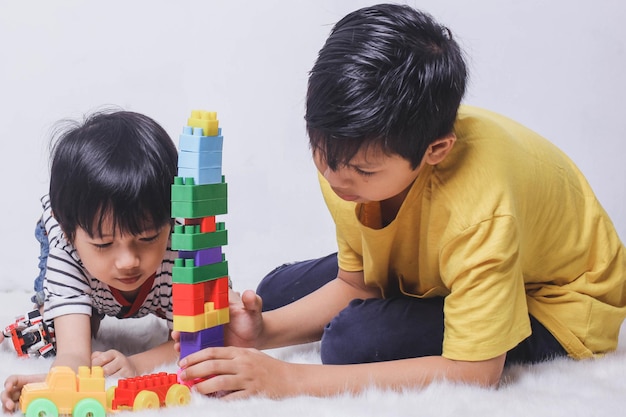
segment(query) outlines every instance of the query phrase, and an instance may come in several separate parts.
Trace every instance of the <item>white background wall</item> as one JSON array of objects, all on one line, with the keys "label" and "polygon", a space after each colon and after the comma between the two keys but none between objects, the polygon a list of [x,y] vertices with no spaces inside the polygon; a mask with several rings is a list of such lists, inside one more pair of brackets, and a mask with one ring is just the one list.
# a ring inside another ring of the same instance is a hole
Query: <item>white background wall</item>
[{"label": "white background wall", "polygon": [[[236,289],[252,288],[265,273],[282,262],[324,255],[334,249],[334,230],[322,201],[307,146],[303,118],[307,73],[333,24],[350,11],[375,2],[354,0],[174,1],[160,0],[108,1],[0,1],[0,159],[2,235],[0,241],[0,290],[30,288],[36,272],[38,246],[31,233],[40,211],[38,198],[47,191],[48,135],[56,120],[82,114],[109,104],[148,114],[163,125],[175,141],[191,110],[197,108],[217,111],[225,137],[224,169],[229,185],[229,214],[224,217],[231,237],[226,251]],[[431,13],[441,22],[450,27],[470,58],[471,82],[466,102],[504,113],[531,127],[557,144],[577,162],[612,218],[622,238],[626,241],[626,108],[626,9],[622,0],[525,0],[427,0],[407,2]]]}]

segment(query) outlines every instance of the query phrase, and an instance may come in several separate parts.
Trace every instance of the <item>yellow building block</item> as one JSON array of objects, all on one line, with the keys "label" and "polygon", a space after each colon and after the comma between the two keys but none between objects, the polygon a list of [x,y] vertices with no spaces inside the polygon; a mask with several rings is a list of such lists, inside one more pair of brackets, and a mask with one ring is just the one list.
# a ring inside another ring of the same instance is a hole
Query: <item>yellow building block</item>
[{"label": "yellow building block", "polygon": [[203,128],[203,136],[217,136],[219,124],[217,118],[217,112],[212,112],[200,110],[193,110],[191,116],[188,120],[187,125],[192,127]]},{"label": "yellow building block", "polygon": [[78,391],[85,392],[100,392],[105,385],[105,380],[102,367],[95,366],[91,368],[85,366],[81,366],[78,368],[77,383],[78,387]]},{"label": "yellow building block", "polygon": [[225,324],[229,322],[229,307],[217,310],[213,309],[213,302],[207,302],[205,305],[205,312],[201,314],[193,316],[186,316],[174,315],[173,320],[173,327],[175,331],[191,332],[195,332],[220,325]]},{"label": "yellow building block", "polygon": [[35,416],[48,415],[53,411],[59,415],[96,415],[105,414],[107,407],[107,401],[103,371],[101,367],[93,367],[90,371],[89,367],[79,367],[77,375],[69,366],[56,366],[51,368],[44,382],[29,383],[23,386],[19,402],[22,413]]}]

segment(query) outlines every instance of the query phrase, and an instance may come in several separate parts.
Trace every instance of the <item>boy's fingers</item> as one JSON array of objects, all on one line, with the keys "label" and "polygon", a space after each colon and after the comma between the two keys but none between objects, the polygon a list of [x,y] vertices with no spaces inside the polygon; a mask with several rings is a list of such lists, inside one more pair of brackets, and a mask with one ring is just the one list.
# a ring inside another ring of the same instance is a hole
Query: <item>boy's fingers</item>
[{"label": "boy's fingers", "polygon": [[179,365],[184,368],[204,362],[208,361],[221,360],[227,360],[232,359],[236,356],[232,347],[209,347],[211,348],[206,348],[192,354],[180,360]]},{"label": "boy's fingers", "polygon": [[28,375],[16,375],[9,377],[5,383],[5,389],[17,388],[21,389],[25,384],[33,382],[41,382],[46,380],[47,374],[32,374]]},{"label": "boy's fingers", "polygon": [[[220,375],[206,379],[195,384],[194,388],[200,393],[213,395],[219,398],[223,398],[231,393],[242,389],[241,387],[242,383],[240,379],[232,375]],[[245,398],[247,395],[240,395],[239,398]],[[235,397],[230,399],[236,399]]]},{"label": "boy's fingers", "polygon": [[15,410],[15,404],[13,400],[7,399],[3,404],[3,412],[8,413],[13,413]]},{"label": "boy's fingers", "polygon": [[92,354],[92,366],[102,366],[105,362],[105,360],[102,353],[97,354],[99,355]]},{"label": "boy's fingers", "polygon": [[[118,355],[116,350],[109,350],[105,352],[101,352],[96,356],[92,356],[92,366],[101,366],[104,368],[110,363],[115,361]],[[104,369],[105,373],[107,372],[107,369]]]},{"label": "boy's fingers", "polygon": [[262,309],[262,302],[261,297],[257,295],[254,291],[250,290],[246,290],[242,295],[242,301],[245,309],[254,312],[260,312]]},{"label": "boy's fingers", "polygon": [[4,391],[2,394],[2,408],[7,412],[14,412],[21,393],[22,387],[26,384],[33,382],[43,382],[46,378],[47,374],[35,374],[33,375],[11,375],[5,382],[4,387]]}]

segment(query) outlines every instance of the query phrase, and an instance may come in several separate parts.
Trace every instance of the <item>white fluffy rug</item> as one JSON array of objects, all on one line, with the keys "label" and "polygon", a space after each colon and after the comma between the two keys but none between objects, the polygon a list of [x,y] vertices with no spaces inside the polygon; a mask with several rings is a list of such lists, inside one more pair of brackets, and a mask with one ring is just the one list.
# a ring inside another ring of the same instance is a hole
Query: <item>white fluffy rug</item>
[{"label": "white fluffy rug", "polygon": [[[489,390],[443,383],[433,385],[421,391],[390,392],[372,389],[357,396],[346,395],[327,398],[300,397],[277,401],[260,398],[228,402],[194,393],[191,404],[183,408],[151,410],[132,414],[140,416],[203,416],[210,417],[251,416],[296,417],[313,416],[373,416],[453,416],[457,417],[474,416],[626,416],[626,345],[622,338],[618,351],[601,359],[579,362],[563,359],[539,365],[514,367],[506,371],[505,377],[499,389]],[[167,336],[166,327],[155,318],[124,321],[122,327],[116,319],[107,318],[101,328],[101,337],[111,344],[97,348],[113,347],[130,353],[162,341]],[[46,359],[20,359],[4,342],[0,349],[0,379],[4,380],[10,373],[45,373],[51,362]],[[28,307],[27,296],[23,293],[0,293],[0,325],[4,327]],[[306,345],[267,352],[283,360],[302,363],[320,363],[318,344]],[[171,372],[176,372],[177,366],[173,363],[157,369]],[[107,380],[113,386],[116,380]],[[127,412],[120,415],[132,415]]]}]

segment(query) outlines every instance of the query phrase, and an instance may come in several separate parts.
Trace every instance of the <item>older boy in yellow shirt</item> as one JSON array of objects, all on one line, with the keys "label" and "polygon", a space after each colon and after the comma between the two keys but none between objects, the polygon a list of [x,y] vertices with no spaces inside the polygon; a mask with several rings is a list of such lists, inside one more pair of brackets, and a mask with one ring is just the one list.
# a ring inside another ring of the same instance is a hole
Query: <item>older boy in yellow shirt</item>
[{"label": "older boy in yellow shirt", "polygon": [[[542,361],[561,356],[585,358],[615,350],[621,323],[626,315],[626,251],[612,224],[581,173],[561,151],[534,132],[496,113],[460,105],[465,89],[467,73],[462,54],[450,31],[423,13],[404,5],[381,5],[363,8],[344,17],[333,29],[310,74],[306,112],[307,130],[324,197],[337,227],[338,255],[282,266],[266,277],[255,293],[247,290],[232,308],[227,343],[240,347],[210,348],[181,360],[183,378],[213,377],[196,385],[199,391],[209,393],[227,391],[232,399],[258,394],[276,397],[357,392],[371,385],[387,388],[420,387],[440,378],[491,387],[497,385],[506,363]],[[247,347],[262,349],[320,340],[323,365],[289,364]]]}]

